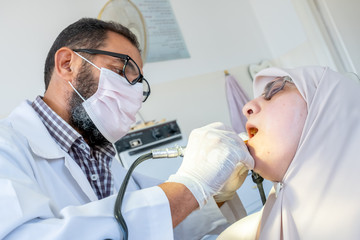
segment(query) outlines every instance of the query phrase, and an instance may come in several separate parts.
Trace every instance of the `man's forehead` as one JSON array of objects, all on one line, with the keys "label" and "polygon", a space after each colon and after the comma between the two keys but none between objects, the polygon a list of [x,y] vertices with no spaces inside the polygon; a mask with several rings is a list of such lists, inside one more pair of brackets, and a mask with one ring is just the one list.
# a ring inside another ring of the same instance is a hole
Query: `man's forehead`
[{"label": "man's forehead", "polygon": [[124,36],[120,34],[113,32],[108,32],[107,34],[107,38],[105,41],[104,50],[123,54],[130,56],[137,64],[142,66],[141,57],[140,53],[137,47],[128,39]]}]

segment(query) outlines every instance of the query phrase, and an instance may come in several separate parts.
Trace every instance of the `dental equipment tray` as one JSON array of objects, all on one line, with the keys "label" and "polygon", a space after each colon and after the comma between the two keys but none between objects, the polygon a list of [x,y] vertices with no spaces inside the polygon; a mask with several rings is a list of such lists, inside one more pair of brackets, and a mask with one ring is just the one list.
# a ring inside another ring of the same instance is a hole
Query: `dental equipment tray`
[{"label": "dental equipment tray", "polygon": [[165,122],[162,123],[136,130],[131,131],[126,135],[115,143],[116,150],[119,153],[133,149],[135,151],[129,151],[129,155],[135,154],[139,151],[144,151],[146,147],[146,149],[150,149],[164,144],[169,142],[178,140],[182,138],[181,132],[176,120]]}]

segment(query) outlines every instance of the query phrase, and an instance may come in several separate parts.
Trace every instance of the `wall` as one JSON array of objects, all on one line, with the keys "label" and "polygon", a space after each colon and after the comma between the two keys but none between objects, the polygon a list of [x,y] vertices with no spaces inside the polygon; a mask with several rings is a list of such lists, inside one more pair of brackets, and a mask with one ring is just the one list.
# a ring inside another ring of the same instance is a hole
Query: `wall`
[{"label": "wall", "polygon": [[146,64],[144,70],[150,80],[155,84],[200,75],[206,73],[222,70],[258,61],[264,58],[272,58],[272,55],[255,16],[249,0],[242,1],[232,0],[217,1],[213,0],[171,0],[172,5],[191,57],[190,59],[186,59]]},{"label": "wall", "polygon": [[0,96],[0,118],[4,117],[16,106],[25,99],[33,99],[38,95],[44,93],[43,74],[43,67],[48,50],[59,33],[64,28],[81,17],[95,17],[107,0],[64,0],[58,1],[36,0],[29,1],[25,0],[19,0],[17,1],[1,1],[0,6],[0,27],[1,31],[0,46],[0,51],[1,55],[0,62],[1,81]]},{"label": "wall", "polygon": [[265,37],[264,39],[269,47],[273,57],[272,61],[274,65],[288,68],[306,65],[322,65],[329,66],[338,71],[338,65],[334,62],[333,57],[329,50],[325,40],[311,6],[308,1],[286,0],[273,0],[269,1],[265,0],[253,0],[251,4],[260,26]]},{"label": "wall", "polygon": [[[152,94],[147,102],[144,103],[140,112],[144,119],[149,120],[159,120],[162,118],[169,120],[177,120],[184,135],[188,136],[193,128],[197,128],[213,122],[220,121],[231,127],[225,89],[225,76],[223,71],[217,71],[190,78],[186,78],[172,81],[161,84],[157,84],[152,87]],[[231,74],[237,79],[250,98],[252,97],[252,82],[246,66],[242,66],[228,69]]]},{"label": "wall", "polygon": [[360,33],[358,25],[360,18],[358,11],[360,8],[360,2],[356,0],[345,0],[341,1],[333,0],[307,0],[313,4],[313,11],[319,16],[318,20],[323,27],[322,31],[328,38],[328,45],[332,48],[334,57],[338,58],[344,72],[352,72],[360,74],[360,48],[359,44],[360,38]]}]

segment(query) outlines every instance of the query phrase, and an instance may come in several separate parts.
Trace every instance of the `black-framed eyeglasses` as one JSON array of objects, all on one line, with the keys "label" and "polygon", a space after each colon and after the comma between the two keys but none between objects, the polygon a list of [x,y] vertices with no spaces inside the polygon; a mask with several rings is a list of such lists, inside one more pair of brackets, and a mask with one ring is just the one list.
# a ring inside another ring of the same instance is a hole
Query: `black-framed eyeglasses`
[{"label": "black-framed eyeglasses", "polygon": [[129,83],[129,84],[134,85],[137,83],[142,83],[143,85],[143,102],[145,102],[149,96],[151,91],[150,90],[150,86],[146,79],[145,79],[141,73],[140,69],[133,59],[130,56],[123,54],[112,52],[95,49],[71,49],[75,52],[81,52],[94,55],[94,54],[98,54],[105,55],[117,58],[121,61],[119,61],[120,64],[119,69],[116,73],[125,78]]},{"label": "black-framed eyeglasses", "polygon": [[267,83],[264,89],[263,95],[265,100],[269,100],[277,93],[282,90],[285,86],[286,82],[293,83],[292,79],[288,76],[284,76],[282,77],[278,77],[274,79],[275,80],[268,83]]}]

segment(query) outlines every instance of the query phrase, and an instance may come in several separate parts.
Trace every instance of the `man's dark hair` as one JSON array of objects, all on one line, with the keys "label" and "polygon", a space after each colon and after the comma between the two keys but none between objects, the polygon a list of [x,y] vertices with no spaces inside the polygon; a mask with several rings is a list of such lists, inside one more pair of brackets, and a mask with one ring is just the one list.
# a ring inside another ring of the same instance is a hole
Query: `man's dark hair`
[{"label": "man's dark hair", "polygon": [[61,32],[56,39],[53,44],[48,53],[45,64],[44,72],[45,90],[47,90],[53,72],[55,61],[54,59],[56,51],[62,47],[68,47],[73,49],[78,48],[91,48],[95,49],[103,46],[105,40],[107,36],[107,32],[111,31],[120,34],[126,38],[140,51],[138,42],[135,35],[127,28],[118,23],[112,22],[106,22],[101,20],[90,18],[83,18],[70,25]]}]

